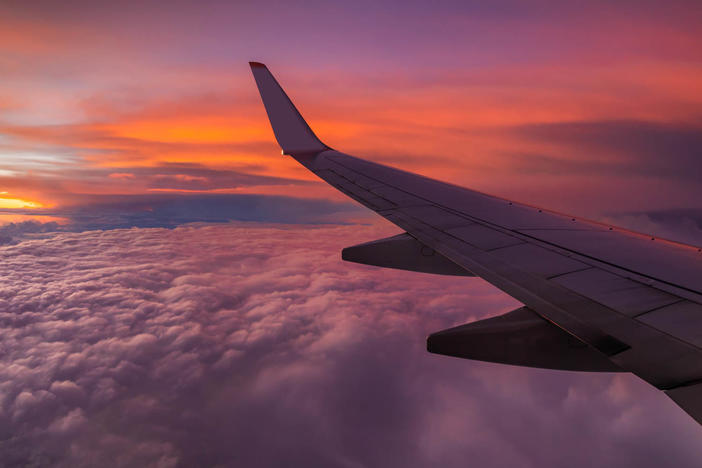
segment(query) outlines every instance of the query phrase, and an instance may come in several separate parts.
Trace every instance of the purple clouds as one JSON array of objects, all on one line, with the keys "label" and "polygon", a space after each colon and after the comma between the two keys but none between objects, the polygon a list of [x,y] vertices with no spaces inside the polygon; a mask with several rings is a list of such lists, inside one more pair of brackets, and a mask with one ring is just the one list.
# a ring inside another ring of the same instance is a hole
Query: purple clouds
[{"label": "purple clouds", "polygon": [[513,309],[519,304],[478,279],[438,277],[341,263],[339,252],[342,247],[392,233],[381,227],[302,227],[229,225],[61,233],[0,248],[3,265],[0,292],[0,465],[5,466],[467,466],[634,466],[699,466],[700,428],[662,394],[629,375],[560,373],[460,360],[428,354],[424,348],[428,332]]}]

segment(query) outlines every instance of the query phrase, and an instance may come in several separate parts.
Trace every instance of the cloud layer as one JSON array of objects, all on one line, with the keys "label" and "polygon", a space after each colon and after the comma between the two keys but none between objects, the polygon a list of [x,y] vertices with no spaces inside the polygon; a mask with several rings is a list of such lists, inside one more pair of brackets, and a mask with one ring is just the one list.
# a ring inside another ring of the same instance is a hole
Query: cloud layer
[{"label": "cloud layer", "polygon": [[432,331],[512,309],[519,304],[476,279],[434,277],[341,263],[338,251],[343,246],[389,234],[385,227],[300,227],[240,225],[190,226],[173,229],[138,229],[59,234],[0,248],[3,264],[0,297],[0,465],[65,466],[464,466],[468,460],[478,466],[698,466],[700,428],[661,394],[630,376],[558,373],[473,362],[431,355],[424,350],[424,337]]}]

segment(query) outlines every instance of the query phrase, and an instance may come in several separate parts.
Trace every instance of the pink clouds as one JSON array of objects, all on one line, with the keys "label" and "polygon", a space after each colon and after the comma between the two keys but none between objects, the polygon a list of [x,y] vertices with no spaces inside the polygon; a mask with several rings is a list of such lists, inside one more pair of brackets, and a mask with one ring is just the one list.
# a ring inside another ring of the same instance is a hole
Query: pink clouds
[{"label": "pink clouds", "polygon": [[681,466],[697,466],[699,428],[666,398],[630,376],[558,373],[473,362],[431,355],[424,350],[424,339],[431,331],[515,308],[517,303],[476,279],[438,277],[366,267],[340,262],[340,247],[391,233],[384,227],[297,227],[250,225],[189,226],[173,229],[142,229],[62,233],[1,248],[3,268],[0,295],[0,432],[4,439],[0,457],[6,464],[25,464],[34,459],[58,466],[304,465],[309,466],[463,466],[467,458],[483,466],[599,465],[630,464],[656,466],[663,456]]}]

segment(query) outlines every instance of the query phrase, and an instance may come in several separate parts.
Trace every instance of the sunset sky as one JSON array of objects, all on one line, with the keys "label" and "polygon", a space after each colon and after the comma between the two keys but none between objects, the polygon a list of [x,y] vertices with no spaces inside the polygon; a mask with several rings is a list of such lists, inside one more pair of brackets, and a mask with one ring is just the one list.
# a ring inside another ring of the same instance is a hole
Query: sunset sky
[{"label": "sunset sky", "polygon": [[249,59],[268,64],[321,138],[333,148],[488,192],[589,217],[641,211],[701,208],[698,195],[702,84],[702,41],[699,2],[591,2],[570,6],[556,2],[440,2],[429,11],[423,3],[335,2],[171,2],[167,8],[160,2],[94,4],[90,2],[7,2],[0,6],[0,64],[4,82],[0,93],[0,202],[6,221],[21,214],[48,215],[72,222],[69,207],[87,207],[109,200],[146,200],[155,195],[201,197],[206,194],[257,194],[345,201],[291,161],[280,156],[247,66]]},{"label": "sunset sky", "polygon": [[[560,466],[573,451],[583,456],[581,466],[658,462],[674,450],[679,466],[699,466],[700,429],[663,397],[631,377],[585,376],[458,362],[425,354],[423,336],[437,329],[514,309],[518,304],[479,280],[440,278],[345,265],[337,257],[341,247],[394,233],[393,228],[318,180],[291,159],[280,155],[247,63],[260,60],[271,69],[319,137],[337,150],[500,196],[702,245],[702,3],[698,1],[463,1],[417,2],[153,1],[115,2],[2,0],[0,4],[0,230],[0,254],[7,263],[0,300],[5,351],[0,380],[0,459],[82,466],[111,461],[117,466],[229,466],[234,461],[256,465],[246,446],[266,452],[266,426],[253,409],[276,421],[266,465],[292,459],[308,466],[457,466],[470,455],[482,466]],[[350,367],[354,379],[388,384],[382,395],[351,392],[342,364],[372,363],[372,370]],[[233,421],[256,420],[250,430],[198,420],[196,414],[216,415],[225,406]],[[541,453],[520,442],[519,434],[532,425],[541,427],[528,440],[539,447],[559,437],[564,448]],[[299,437],[299,446],[286,440],[313,414],[326,435]],[[315,398],[287,399],[278,410],[271,409],[286,386]],[[394,398],[392,389],[402,389],[403,398],[382,421],[374,418]],[[190,417],[200,432],[195,449],[187,443]],[[169,367],[191,369],[190,382],[181,383]],[[401,365],[387,374],[369,350],[377,350],[387,366]],[[430,292],[446,288],[452,293],[437,303]],[[152,411],[157,422],[145,424],[136,415]],[[479,383],[487,380],[504,384],[497,393]],[[348,409],[370,401],[376,413]],[[63,443],[89,433],[93,442]],[[308,246],[309,230],[325,240]],[[512,390],[525,387],[517,408]],[[375,425],[376,439],[358,435]],[[257,338],[242,345],[236,332]],[[56,342],[56,356],[40,342]],[[397,363],[405,353],[418,364]],[[674,432],[662,435],[658,426],[669,424]],[[432,393],[426,408],[418,393]],[[170,390],[168,407],[157,396]],[[406,454],[393,458],[382,446]],[[329,325],[326,309],[340,322]],[[350,335],[368,332],[368,342]]]}]

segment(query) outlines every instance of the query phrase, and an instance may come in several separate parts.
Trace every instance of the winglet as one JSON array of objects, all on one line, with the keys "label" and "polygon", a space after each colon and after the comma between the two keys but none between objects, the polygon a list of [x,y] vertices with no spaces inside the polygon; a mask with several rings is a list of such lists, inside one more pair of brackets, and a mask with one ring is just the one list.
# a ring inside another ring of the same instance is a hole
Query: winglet
[{"label": "winglet", "polygon": [[284,153],[290,155],[316,153],[330,149],[327,145],[321,142],[310,128],[287,95],[265,65],[258,62],[249,62],[255,80],[275,136]]}]

